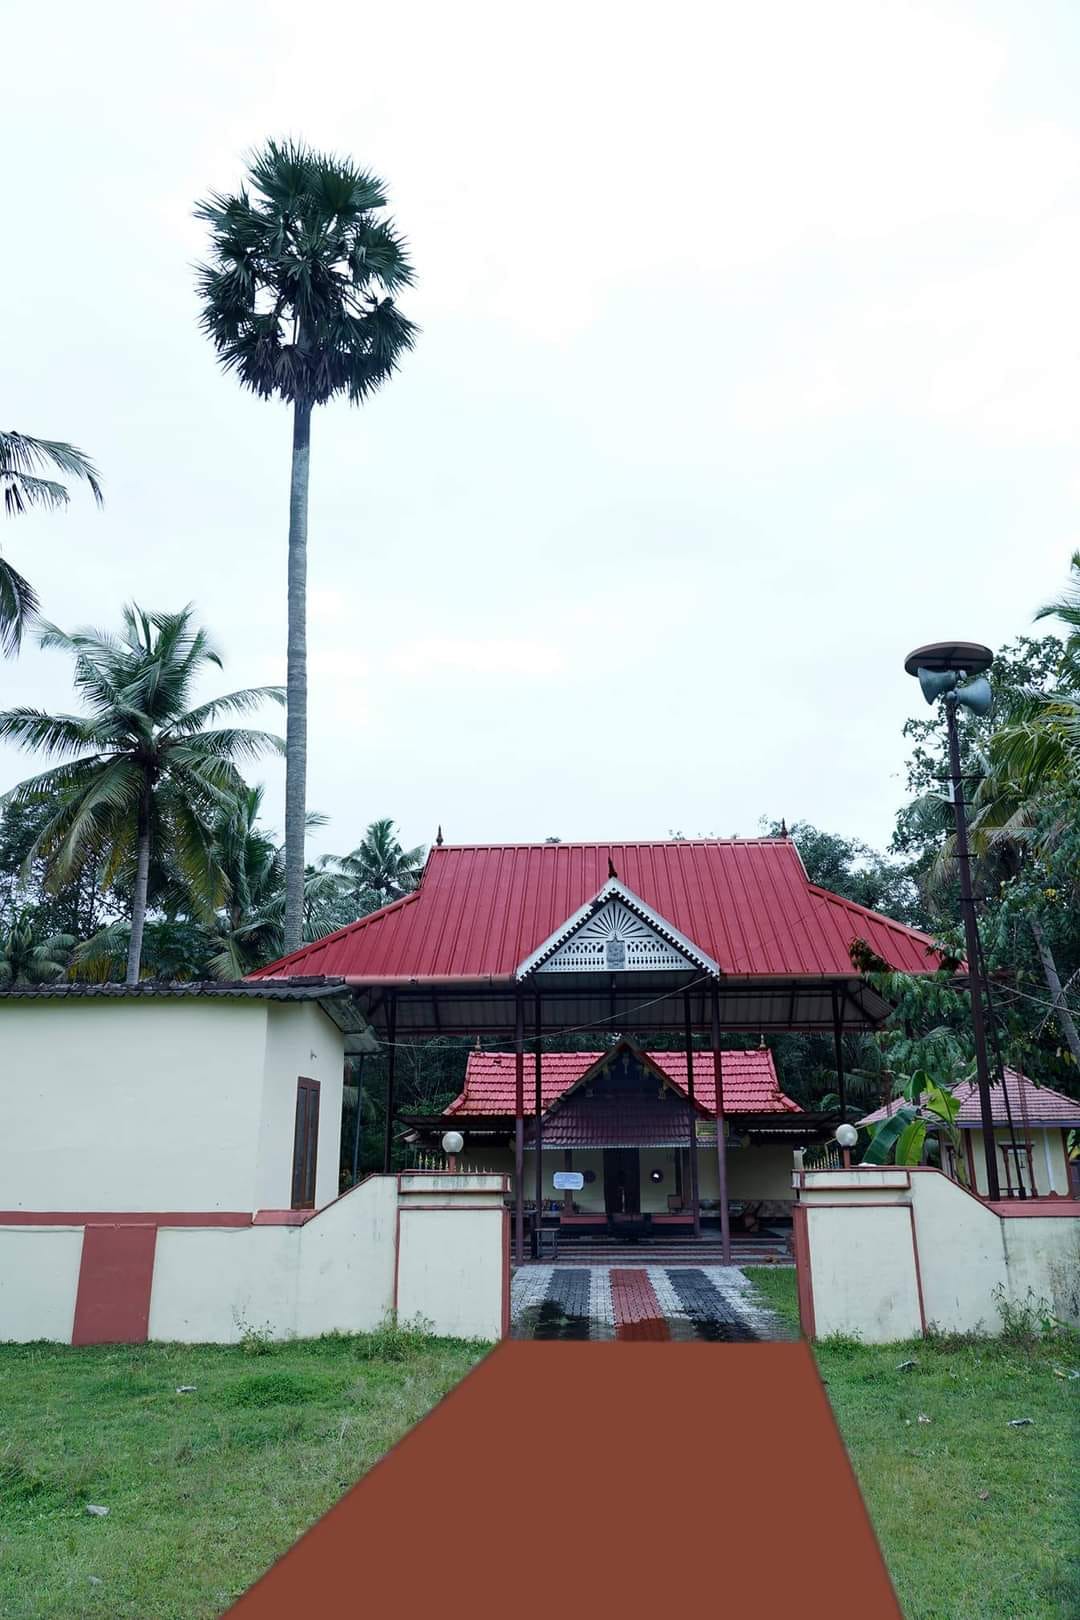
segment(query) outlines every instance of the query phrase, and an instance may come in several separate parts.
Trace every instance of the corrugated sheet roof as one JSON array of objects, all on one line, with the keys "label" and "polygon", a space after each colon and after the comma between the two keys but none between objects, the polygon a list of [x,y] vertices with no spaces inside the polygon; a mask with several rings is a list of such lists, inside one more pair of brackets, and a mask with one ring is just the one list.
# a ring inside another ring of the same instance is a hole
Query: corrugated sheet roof
[{"label": "corrugated sheet roof", "polygon": [[895,970],[926,973],[939,965],[929,937],[810,884],[792,839],[747,839],[626,843],[454,846],[432,848],[417,892],[258,971],[254,979],[316,973],[362,981],[511,979],[518,966],[602,888],[613,869],[623,883],[717,963],[726,976],[852,976],[850,947],[859,938]]},{"label": "corrugated sheet roof", "polygon": [[[726,1113],[799,1113],[799,1106],[780,1090],[771,1051],[764,1049],[725,1051],[722,1055],[722,1078]],[[465,1116],[514,1114],[515,1106],[515,1059],[513,1053],[474,1052],[469,1055],[463,1091],[445,1112]],[[546,1110],[603,1056],[602,1052],[551,1052],[542,1054],[541,1079],[542,1106]],[[694,1054],[694,1099],[712,1114],[716,1109],[712,1052],[699,1051]],[[649,1052],[652,1062],[662,1069],[680,1091],[686,1092],[687,1064],[684,1052]],[[525,1115],[535,1113],[535,1058],[527,1053],[525,1067]]]},{"label": "corrugated sheet roof", "polygon": [[[1080,1102],[1048,1087],[1036,1085],[1030,1078],[1012,1069],[1005,1069],[1005,1080],[1013,1126],[1019,1129],[1023,1125],[1025,1114],[1029,1124],[1056,1127],[1080,1126]],[[956,1122],[960,1128],[981,1128],[982,1121],[978,1086],[973,1082],[964,1082],[953,1090],[961,1103]],[[1001,1085],[995,1082],[991,1086],[992,1116],[996,1125],[1008,1126],[1009,1118]],[[879,1123],[903,1105],[903,1099],[895,1099],[886,1107],[880,1108],[865,1116],[859,1123],[867,1126]]]}]

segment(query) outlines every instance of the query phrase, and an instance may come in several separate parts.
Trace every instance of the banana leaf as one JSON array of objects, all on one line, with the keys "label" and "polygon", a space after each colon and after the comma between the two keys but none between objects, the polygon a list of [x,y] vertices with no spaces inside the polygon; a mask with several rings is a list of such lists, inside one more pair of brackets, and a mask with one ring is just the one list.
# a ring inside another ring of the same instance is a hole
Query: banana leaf
[{"label": "banana leaf", "polygon": [[865,1165],[883,1165],[891,1162],[891,1156],[896,1145],[909,1125],[918,1118],[914,1107],[904,1105],[878,1125],[873,1134],[861,1162]]},{"label": "banana leaf", "polygon": [[917,1165],[921,1163],[927,1128],[925,1119],[915,1117],[905,1128],[897,1141],[894,1159],[897,1165]]}]

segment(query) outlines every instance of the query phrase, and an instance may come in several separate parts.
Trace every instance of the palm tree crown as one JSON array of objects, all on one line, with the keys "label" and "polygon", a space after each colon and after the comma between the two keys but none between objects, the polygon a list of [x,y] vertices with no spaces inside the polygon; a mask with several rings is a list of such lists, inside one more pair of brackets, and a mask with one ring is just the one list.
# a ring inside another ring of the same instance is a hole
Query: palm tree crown
[{"label": "palm tree crown", "polygon": [[54,806],[38,835],[32,856],[44,855],[53,881],[60,885],[89,860],[103,862],[103,883],[130,887],[132,897],[128,981],[137,981],[152,859],[178,873],[198,908],[209,914],[224,900],[225,885],[213,838],[215,814],[246,791],[235,762],[282,746],[272,734],[232,726],[210,729],[217,718],[251,711],[266,699],[283,701],[280,687],[249,688],[191,707],[194,683],[206,665],[222,665],[204,629],[193,627],[191,607],[174,614],[146,614],[134,606],[125,608],[123,630],[119,636],[89,629],[70,634],[45,625],[40,644],[69,652],[75,660],[74,684],[89,713],[74,715],[19,708],[0,713],[0,735],[65,761],[11,791],[4,802]]},{"label": "palm tree crown", "polygon": [[38,984],[52,982],[65,977],[68,960],[76,942],[73,936],[65,934],[38,935],[32,910],[26,909],[12,913],[5,922],[0,922],[0,987],[23,984]]},{"label": "palm tree crown", "polygon": [[[41,476],[42,472],[52,468],[70,477],[84,480],[89,486],[98,505],[103,503],[100,476],[91,461],[77,448],[67,443],[37,439],[12,431],[0,431],[0,478],[5,512],[8,517],[20,516],[33,507],[56,509],[68,505],[69,493],[65,484]],[[37,610],[38,598],[30,582],[9,563],[0,558],[0,653],[13,654],[18,651],[26,625]]]},{"label": "palm tree crown", "polygon": [[336,863],[351,887],[350,897],[359,916],[380,907],[413,891],[418,884],[426,853],[423,845],[404,851],[391,818],[380,818],[369,825],[359,846]]},{"label": "palm tree crown", "polygon": [[414,280],[404,243],[390,222],[375,217],[388,203],[383,182],[346,159],[318,153],[298,142],[271,142],[250,160],[248,185],[232,196],[213,192],[194,211],[211,226],[210,263],[197,269],[198,287],[203,300],[201,323],[226,369],[235,371],[243,384],[261,396],[320,405],[341,392],[359,403],[390,376],[415,337],[416,327],[395,307],[392,294]]}]

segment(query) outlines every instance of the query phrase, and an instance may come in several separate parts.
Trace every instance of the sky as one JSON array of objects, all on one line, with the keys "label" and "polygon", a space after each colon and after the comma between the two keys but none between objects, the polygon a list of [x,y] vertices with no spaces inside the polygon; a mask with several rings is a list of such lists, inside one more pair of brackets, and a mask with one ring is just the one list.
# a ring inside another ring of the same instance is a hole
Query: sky
[{"label": "sky", "polygon": [[[192,268],[205,240],[193,201],[241,182],[246,152],[276,134],[349,155],[384,178],[418,275],[400,304],[423,330],[399,374],[362,410],[337,402],[316,412],[311,455],[309,807],[329,817],[310,853],[351,850],[372,818],[393,816],[406,843],[461,842],[756,835],[761,818],[801,820],[884,846],[904,792],[905,718],[926,712],[902,661],[913,645],[951,636],[999,645],[1030,629],[1033,612],[1062,588],[1079,535],[1080,9],[1053,1],[908,4],[862,0],[503,4],[206,4],[55,3],[7,13],[0,134],[18,160],[6,205],[0,394],[6,427],[79,444],[103,471],[105,509],[77,490],[67,513],[0,521],[0,543],[62,627],[117,625],[123,602],[169,611],[191,601],[226,657],[203,691],[284,681],[290,413],[240,390],[200,334]],[[72,708],[69,662],[32,645],[0,668],[0,704]],[[41,764],[0,747],[0,793]],[[283,768],[263,766],[269,821],[281,828]]]}]

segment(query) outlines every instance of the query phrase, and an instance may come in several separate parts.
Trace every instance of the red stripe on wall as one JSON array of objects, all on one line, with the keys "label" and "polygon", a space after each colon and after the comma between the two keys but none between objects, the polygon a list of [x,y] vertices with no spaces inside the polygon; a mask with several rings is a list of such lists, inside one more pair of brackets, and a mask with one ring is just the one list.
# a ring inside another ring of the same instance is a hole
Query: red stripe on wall
[{"label": "red stripe on wall", "polygon": [[170,1212],[114,1211],[31,1211],[23,1210],[0,1211],[0,1226],[32,1225],[36,1226],[59,1225],[72,1226],[103,1225],[122,1225],[182,1227],[246,1227],[254,1223],[251,1212],[221,1211],[174,1211]]},{"label": "red stripe on wall", "polygon": [[107,1226],[87,1226],[84,1232],[72,1338],[74,1346],[107,1343],[143,1343],[147,1339],[157,1228],[145,1225]]}]

